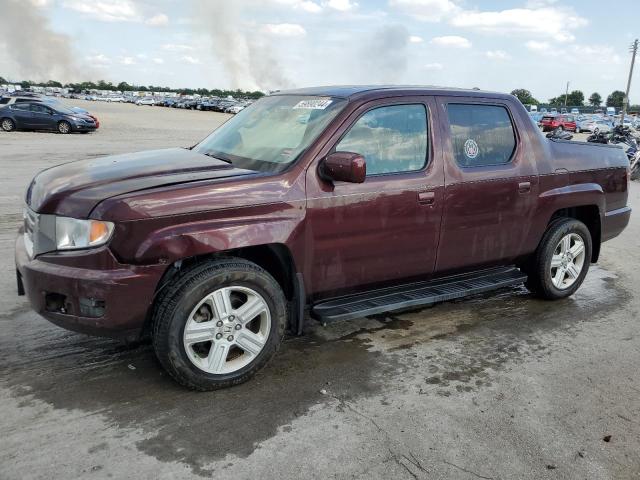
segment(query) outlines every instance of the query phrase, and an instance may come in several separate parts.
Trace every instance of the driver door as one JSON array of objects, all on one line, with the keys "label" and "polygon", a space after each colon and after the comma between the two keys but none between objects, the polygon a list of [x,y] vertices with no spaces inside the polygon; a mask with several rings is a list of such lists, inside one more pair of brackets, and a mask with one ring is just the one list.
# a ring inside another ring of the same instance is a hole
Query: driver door
[{"label": "driver door", "polygon": [[[323,297],[430,275],[434,270],[443,203],[443,170],[439,142],[431,133],[431,126],[436,124],[430,115],[436,110],[432,99],[427,96],[369,102],[356,109],[345,123],[335,133],[328,145],[307,171],[307,211],[305,285],[310,294]],[[328,182],[318,176],[318,163],[332,151],[348,151],[363,155],[367,164],[367,176],[364,183]]]}]

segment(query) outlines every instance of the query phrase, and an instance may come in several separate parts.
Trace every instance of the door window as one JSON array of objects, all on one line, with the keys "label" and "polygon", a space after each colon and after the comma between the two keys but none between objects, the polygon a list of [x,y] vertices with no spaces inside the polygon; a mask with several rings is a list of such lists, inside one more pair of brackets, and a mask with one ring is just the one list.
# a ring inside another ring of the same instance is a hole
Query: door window
[{"label": "door window", "polygon": [[367,175],[385,174],[420,170],[425,166],[427,157],[427,118],[425,106],[421,104],[413,105],[398,105],[381,107],[370,110],[360,117],[336,146],[336,151],[341,151],[357,153],[363,156],[366,162]]},{"label": "door window", "polygon": [[44,114],[49,113],[49,109],[43,105],[35,104],[31,104],[30,107],[31,112],[42,114]]},{"label": "door window", "polygon": [[514,129],[507,109],[501,106],[473,104],[448,104],[447,108],[453,152],[457,163],[462,167],[475,167],[506,164],[510,162],[516,145]]},{"label": "door window", "polygon": [[29,105],[27,104],[20,104],[14,103],[14,104],[9,107],[13,110],[24,111],[29,111]]}]

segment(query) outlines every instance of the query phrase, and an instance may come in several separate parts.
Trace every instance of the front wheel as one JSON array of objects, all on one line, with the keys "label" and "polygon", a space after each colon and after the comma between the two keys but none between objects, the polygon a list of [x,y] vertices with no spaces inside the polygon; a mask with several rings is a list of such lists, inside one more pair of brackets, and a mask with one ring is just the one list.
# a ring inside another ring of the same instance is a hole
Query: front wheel
[{"label": "front wheel", "polygon": [[592,241],[590,233],[585,224],[577,220],[568,218],[561,218],[552,222],[545,233],[535,254],[527,268],[528,278],[526,285],[531,291],[546,299],[558,299],[570,296],[580,287],[589,269],[592,250]]},{"label": "front wheel", "polygon": [[239,384],[249,379],[268,362],[277,350],[283,338],[287,316],[286,301],[280,286],[269,273],[251,262],[242,259],[228,258],[208,261],[185,271],[161,293],[154,307],[152,340],[157,357],[169,374],[179,383],[194,390],[207,391]]},{"label": "front wheel", "polygon": [[63,134],[67,134],[71,132],[71,125],[69,122],[65,121],[60,121],[58,124],[58,129],[59,133]]}]

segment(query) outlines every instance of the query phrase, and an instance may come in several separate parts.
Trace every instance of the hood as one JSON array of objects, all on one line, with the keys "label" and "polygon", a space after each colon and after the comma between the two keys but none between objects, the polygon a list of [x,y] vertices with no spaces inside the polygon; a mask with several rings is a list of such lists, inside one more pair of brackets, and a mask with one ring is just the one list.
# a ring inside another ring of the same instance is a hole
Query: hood
[{"label": "hood", "polygon": [[225,162],[185,149],[173,148],[98,158],[67,163],[42,171],[34,178],[27,191],[26,201],[30,208],[36,212],[81,218],[87,217],[96,205],[107,198],[132,192],[181,183],[258,174],[253,171],[236,168]]}]

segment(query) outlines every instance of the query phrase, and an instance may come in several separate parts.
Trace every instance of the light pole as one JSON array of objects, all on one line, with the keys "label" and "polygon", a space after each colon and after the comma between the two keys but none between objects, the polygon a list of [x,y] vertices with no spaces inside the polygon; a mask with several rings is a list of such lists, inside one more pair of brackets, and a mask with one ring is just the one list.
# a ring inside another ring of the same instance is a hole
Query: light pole
[{"label": "light pole", "polygon": [[567,105],[568,93],[569,83],[571,82],[567,81],[565,95],[565,99],[564,106],[566,110]]},{"label": "light pole", "polygon": [[623,107],[621,115],[620,125],[622,126],[623,124],[629,101],[629,94],[632,76],[634,67],[635,59],[638,49],[639,45],[639,41],[637,38],[632,44],[630,48],[632,55],[631,63],[625,95],[623,101]]}]

